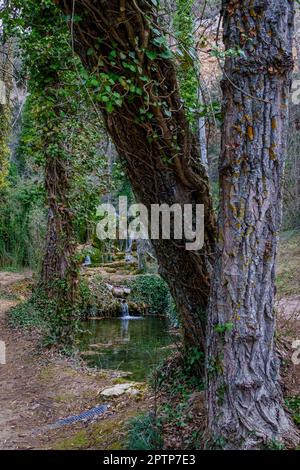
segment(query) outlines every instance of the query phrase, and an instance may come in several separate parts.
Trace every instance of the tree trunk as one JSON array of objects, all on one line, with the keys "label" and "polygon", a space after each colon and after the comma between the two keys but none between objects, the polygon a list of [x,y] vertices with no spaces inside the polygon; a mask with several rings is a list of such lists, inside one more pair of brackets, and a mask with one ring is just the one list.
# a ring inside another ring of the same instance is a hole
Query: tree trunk
[{"label": "tree trunk", "polygon": [[[75,257],[76,247],[72,206],[70,201],[71,183],[73,174],[72,157],[72,144],[64,142],[57,131],[58,127],[63,125],[61,118],[58,114],[56,118],[56,128],[47,134],[48,138],[43,142],[44,148],[45,187],[47,199],[48,212],[47,219],[47,227],[44,256],[40,278],[34,297],[42,301],[42,310],[46,313],[50,336],[55,342],[65,345],[72,345],[75,322],[73,318],[77,315],[78,301],[78,267]],[[50,87],[46,96],[53,96],[53,102],[58,103],[60,98],[56,95],[58,87]],[[45,126],[53,124],[53,115],[47,109],[43,121]],[[45,110],[47,108],[42,100]],[[50,118],[52,122],[48,124]],[[55,152],[51,151],[55,147]]]},{"label": "tree trunk", "polygon": [[[8,43],[0,45],[1,49],[0,50],[0,126],[1,130],[0,137],[0,190],[6,187],[9,168],[10,153],[9,146],[9,141],[11,129],[11,105],[12,77],[12,45],[10,41]],[[3,40],[1,33],[0,37],[0,41]]]},{"label": "tree trunk", "polygon": [[208,379],[209,431],[216,445],[228,449],[245,449],[256,448],[268,442],[294,438],[292,425],[284,412],[279,381],[279,365],[274,346],[275,318],[274,304],[275,284],[275,266],[278,234],[280,230],[283,174],[286,146],[288,99],[292,67],[293,2],[286,0],[247,0],[243,2],[233,0],[223,1],[224,29],[224,42],[227,50],[239,47],[243,52],[235,57],[226,59],[223,84],[223,102],[224,118],[221,153],[219,166],[220,178],[220,209],[218,229],[218,243],[209,314],[207,339],[208,345],[207,359]]},{"label": "tree trunk", "polygon": [[[205,247],[200,251],[185,251],[185,241],[173,240],[153,240],[161,274],[168,282],[182,318],[186,346],[204,349],[205,317],[210,289],[210,274],[215,242],[215,222],[206,169],[201,163],[198,139],[190,131],[178,90],[175,69],[161,38],[155,15],[150,6],[150,2],[129,0],[83,0],[75,2],[75,14],[82,18],[74,23],[75,45],[86,68],[99,78],[99,102],[109,76],[112,90],[121,96],[121,101],[115,106],[101,105],[106,125],[119,154],[126,162],[127,172],[137,199],[150,210],[151,204],[205,204]],[[66,13],[72,13],[73,0],[60,0],[60,4]],[[105,103],[113,98],[110,94],[105,99]],[[126,87],[127,79],[134,88]]]},{"label": "tree trunk", "polygon": [[[70,305],[74,304],[76,299],[77,285],[77,267],[74,259],[76,246],[73,225],[73,215],[68,202],[69,180],[68,169],[63,158],[52,158],[48,154],[45,166],[45,183],[48,205],[47,231],[46,240],[45,255],[43,261],[41,277],[41,283],[50,298],[57,296],[63,297],[67,296]],[[66,285],[66,289],[57,287],[57,282],[62,282]]]},{"label": "tree trunk", "polygon": [[[198,122],[199,132],[199,138],[201,149],[201,156],[203,164],[207,167],[208,167],[207,145],[206,125],[206,121],[205,117],[200,117]],[[198,95],[199,93],[199,103],[203,105],[203,97],[201,89],[199,87]]]}]

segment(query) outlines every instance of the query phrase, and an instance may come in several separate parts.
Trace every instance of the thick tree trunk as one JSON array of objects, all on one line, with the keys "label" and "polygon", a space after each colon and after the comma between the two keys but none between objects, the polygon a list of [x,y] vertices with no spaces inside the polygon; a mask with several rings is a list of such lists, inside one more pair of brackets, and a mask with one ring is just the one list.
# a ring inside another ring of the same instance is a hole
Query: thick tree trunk
[{"label": "thick tree trunk", "polygon": [[68,199],[70,187],[70,169],[63,155],[55,157],[47,154],[45,164],[45,185],[48,206],[47,229],[45,247],[45,251],[40,278],[34,296],[37,302],[41,304],[43,312],[47,315],[47,322],[49,326],[49,340],[67,346],[73,344],[74,336],[73,337],[75,323],[73,318],[77,316],[78,296],[78,269],[75,257],[76,246],[73,225],[73,215]]},{"label": "thick tree trunk", "polygon": [[286,137],[288,98],[292,66],[293,1],[285,0],[246,0],[242,2],[231,0],[223,0],[224,26],[224,41],[227,50],[240,47],[244,54],[226,59],[223,86],[223,107],[225,116],[220,163],[220,207],[218,244],[207,333],[208,349],[207,357],[208,379],[209,429],[216,445],[226,448],[250,449],[271,441],[293,438],[293,429],[284,411],[279,383],[279,365],[274,346],[275,318],[274,305],[275,283],[275,266],[278,234],[280,229],[283,173],[286,150]]},{"label": "thick tree trunk", "polygon": [[[73,225],[73,219],[74,215],[70,209],[70,205],[68,202],[68,193],[70,184],[68,172],[64,158],[52,158],[48,155],[45,165],[45,183],[48,205],[47,232],[46,239],[45,254],[42,265],[41,282],[44,290],[52,300],[55,296],[63,296],[64,300],[68,300],[71,305],[75,303],[77,290],[78,279],[76,262],[75,261],[75,252],[76,246]],[[63,282],[66,288],[56,284]]]},{"label": "thick tree trunk", "polygon": [[[215,223],[206,170],[201,162],[199,144],[198,140],[191,134],[179,94],[174,65],[167,57],[165,46],[160,41],[155,17],[149,2],[129,0],[81,0],[75,2],[75,14],[83,18],[74,23],[75,46],[81,57],[85,66],[99,78],[100,93],[103,93],[104,81],[108,75],[113,79],[112,90],[122,96],[122,102],[110,112],[102,107],[105,123],[119,154],[126,161],[128,174],[137,199],[149,209],[152,204],[205,204],[205,247],[201,250],[193,252],[185,250],[185,241],[171,240],[153,240],[161,274],[168,282],[182,318],[186,345],[204,349],[205,315],[209,297],[211,264],[215,241]],[[73,0],[60,0],[60,4],[66,13],[72,13]],[[124,81],[129,80],[140,90],[136,95],[124,86]],[[141,115],[141,110],[145,109],[145,114]]]}]

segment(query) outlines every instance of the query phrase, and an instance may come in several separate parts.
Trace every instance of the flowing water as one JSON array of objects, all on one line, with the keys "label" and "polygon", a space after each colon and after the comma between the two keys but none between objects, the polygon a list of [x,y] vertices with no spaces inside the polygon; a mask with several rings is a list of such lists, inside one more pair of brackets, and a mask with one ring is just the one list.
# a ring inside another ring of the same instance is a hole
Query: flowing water
[{"label": "flowing water", "polygon": [[123,300],[121,304],[122,317],[123,321],[125,319],[130,319],[129,308],[127,302]]},{"label": "flowing water", "polygon": [[82,322],[81,327],[82,331],[79,335],[79,342],[81,351],[88,351],[88,353],[84,358],[89,366],[96,366],[105,369],[110,369],[131,372],[130,378],[133,380],[144,380],[154,366],[170,353],[170,346],[174,341],[174,337],[169,334],[169,324],[165,319],[154,317],[137,318],[125,316],[124,317],[99,320],[91,320]]}]

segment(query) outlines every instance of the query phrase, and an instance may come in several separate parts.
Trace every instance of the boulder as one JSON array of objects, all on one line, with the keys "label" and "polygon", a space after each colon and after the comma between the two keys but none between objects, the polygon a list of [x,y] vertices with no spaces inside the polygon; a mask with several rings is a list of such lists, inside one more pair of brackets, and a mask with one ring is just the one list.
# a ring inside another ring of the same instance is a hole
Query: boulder
[{"label": "boulder", "polygon": [[124,394],[127,394],[133,396],[137,396],[140,392],[140,391],[137,387],[141,385],[138,383],[133,382],[129,382],[127,383],[123,383],[117,384],[112,387],[104,389],[101,393],[102,396],[109,397],[115,397],[120,396]]}]

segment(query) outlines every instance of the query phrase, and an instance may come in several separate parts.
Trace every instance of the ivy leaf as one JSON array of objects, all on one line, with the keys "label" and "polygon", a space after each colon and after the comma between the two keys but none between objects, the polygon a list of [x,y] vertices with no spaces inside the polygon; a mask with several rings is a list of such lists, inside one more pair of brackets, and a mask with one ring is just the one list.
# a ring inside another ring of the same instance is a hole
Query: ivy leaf
[{"label": "ivy leaf", "polygon": [[109,104],[108,102],[106,106],[106,110],[108,113],[112,113],[114,111],[114,107],[113,103],[109,102]]},{"label": "ivy leaf", "polygon": [[166,49],[166,50],[160,53],[160,57],[164,59],[169,59],[173,57],[173,54],[171,50]]},{"label": "ivy leaf", "polygon": [[155,60],[158,56],[158,55],[155,51],[151,51],[147,50],[146,52],[146,56],[151,60]]},{"label": "ivy leaf", "polygon": [[104,103],[108,102],[109,101],[109,97],[106,95],[100,95],[99,98],[99,100],[103,102]]},{"label": "ivy leaf", "polygon": [[135,91],[137,95],[138,94],[140,96],[144,95],[143,94],[143,89],[139,87],[136,87]]},{"label": "ivy leaf", "polygon": [[156,28],[153,28],[152,30],[153,34],[157,35],[158,37],[160,35],[160,31]]},{"label": "ivy leaf", "polygon": [[97,79],[96,78],[92,78],[90,82],[90,85],[94,87],[98,87],[99,85],[99,83]]},{"label": "ivy leaf", "polygon": [[157,46],[161,46],[166,44],[166,40],[165,37],[161,36],[160,37],[154,38],[152,41],[153,44]]}]

